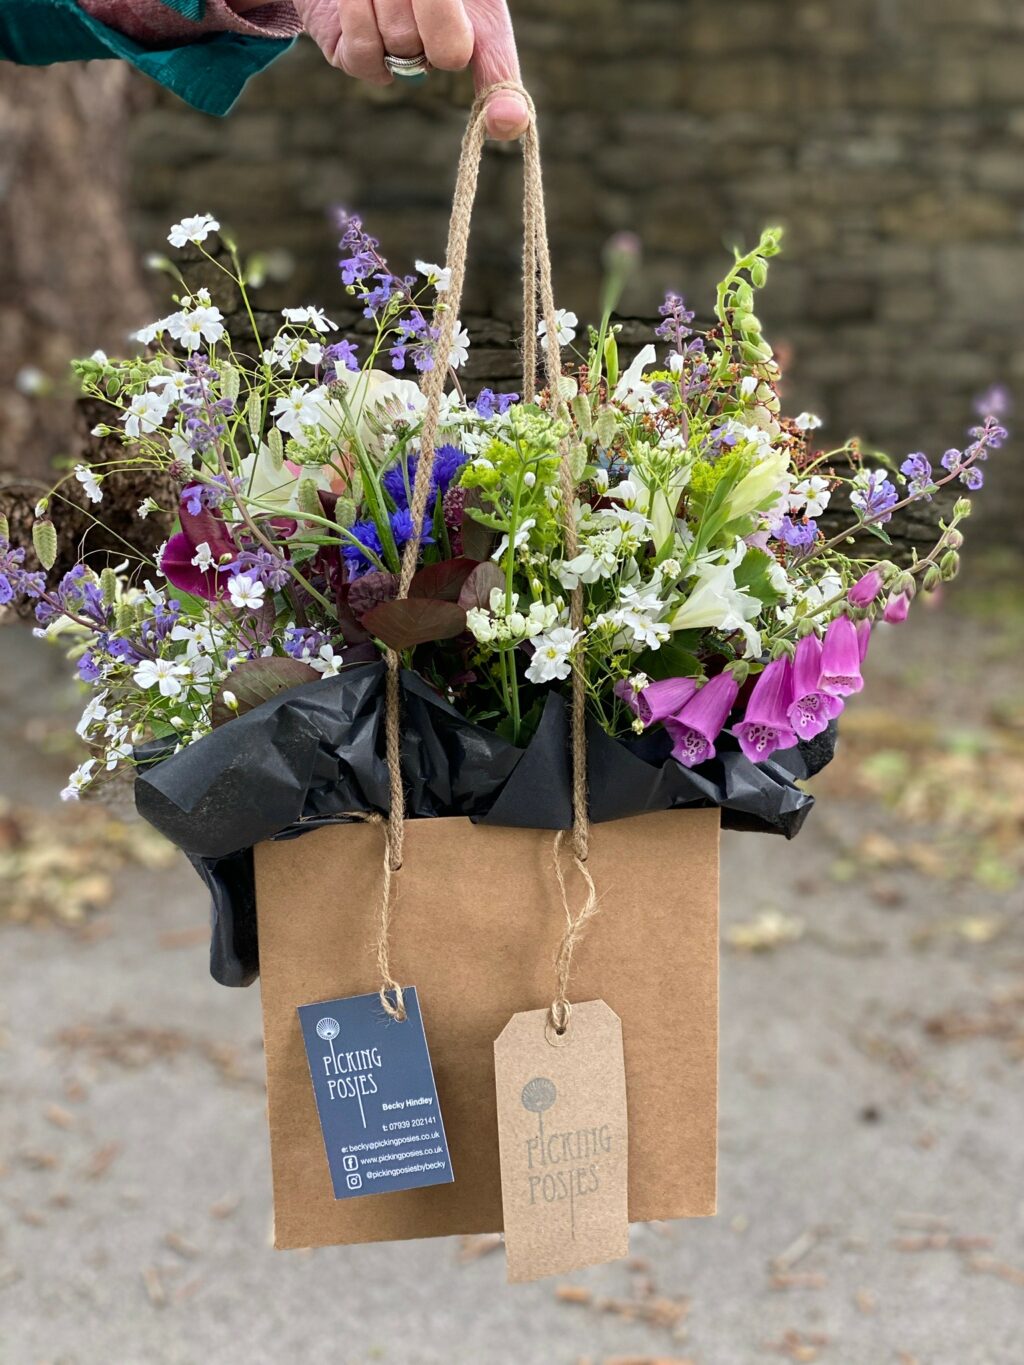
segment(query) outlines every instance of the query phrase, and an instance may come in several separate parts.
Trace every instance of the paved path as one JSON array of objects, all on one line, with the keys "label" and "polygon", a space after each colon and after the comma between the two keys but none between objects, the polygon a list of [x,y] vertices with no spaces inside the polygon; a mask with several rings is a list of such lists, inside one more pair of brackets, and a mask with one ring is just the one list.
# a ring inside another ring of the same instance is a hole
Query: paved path
[{"label": "paved path", "polygon": [[[723,952],[720,1213],[716,1220],[634,1228],[631,1261],[571,1276],[580,1303],[557,1297],[553,1282],[507,1287],[500,1251],[462,1259],[456,1240],[285,1254],[272,1252],[258,993],[217,988],[205,974],[205,898],[187,867],[120,874],[116,901],[82,931],[0,924],[0,1365],[360,1365],[400,1359],[416,1365],[600,1365],[612,1361],[745,1365],[784,1360],[849,1365],[1020,1365],[1024,1357],[1024,1100],[1018,1059],[1024,1052],[1024,945],[1018,896],[941,888],[900,871],[836,880],[835,859],[867,819],[863,810],[836,798],[792,846],[770,838],[727,836],[723,850],[725,931],[774,910],[804,922],[803,936],[768,953]],[[22,726],[62,698],[58,661],[19,633],[0,632],[0,707],[7,720],[0,795],[44,805],[66,765],[40,756],[37,733],[23,739]],[[971,943],[941,927],[964,915],[1011,918],[989,942]]]}]

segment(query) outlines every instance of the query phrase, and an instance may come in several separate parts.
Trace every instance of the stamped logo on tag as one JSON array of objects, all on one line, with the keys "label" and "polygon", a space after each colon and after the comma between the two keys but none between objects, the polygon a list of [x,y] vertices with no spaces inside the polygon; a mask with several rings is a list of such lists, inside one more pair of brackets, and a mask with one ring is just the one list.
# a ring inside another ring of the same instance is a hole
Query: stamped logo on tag
[{"label": "stamped logo on tag", "polygon": [[628,1253],[627,1157],[628,1153],[625,1082],[620,1020],[602,1000],[573,1006],[566,1032],[560,1035],[553,1029],[548,1009],[514,1015],[494,1045],[504,1223],[510,1281],[526,1281],[618,1258]]},{"label": "stamped logo on tag", "polygon": [[403,991],[407,1017],[400,1023],[387,1015],[376,993],[297,1007],[336,1199],[430,1186],[454,1181],[416,990],[410,986]]}]

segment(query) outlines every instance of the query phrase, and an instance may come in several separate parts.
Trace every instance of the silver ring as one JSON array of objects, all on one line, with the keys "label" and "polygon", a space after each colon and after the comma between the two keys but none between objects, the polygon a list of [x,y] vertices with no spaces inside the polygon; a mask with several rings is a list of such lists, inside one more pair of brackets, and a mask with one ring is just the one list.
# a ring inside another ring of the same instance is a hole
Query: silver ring
[{"label": "silver ring", "polygon": [[425,53],[421,53],[415,56],[408,57],[385,54],[384,63],[389,72],[396,77],[405,78],[415,78],[428,74],[430,66]]}]

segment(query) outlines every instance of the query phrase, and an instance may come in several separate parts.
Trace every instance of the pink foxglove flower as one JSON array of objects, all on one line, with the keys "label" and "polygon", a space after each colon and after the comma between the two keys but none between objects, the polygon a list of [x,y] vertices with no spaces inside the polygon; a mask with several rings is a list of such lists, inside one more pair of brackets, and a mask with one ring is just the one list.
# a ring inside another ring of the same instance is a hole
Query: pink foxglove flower
[{"label": "pink foxglove flower", "polygon": [[879,569],[875,568],[864,574],[849,590],[847,594],[848,601],[855,607],[867,607],[877,598],[883,587],[883,577]]},{"label": "pink foxglove flower", "polygon": [[792,747],[798,740],[788,716],[793,703],[793,669],[788,658],[783,657],[770,663],[760,675],[750,696],[743,720],[733,728],[745,757],[755,763],[767,760],[776,749]]},{"label": "pink foxglove flower", "polygon": [[731,672],[723,672],[712,679],[691,698],[674,716],[666,718],[665,725],[673,741],[672,754],[684,767],[691,768],[716,756],[714,742],[724,726],[738,694],[738,685]]},{"label": "pink foxglove flower", "polygon": [[789,722],[798,740],[805,741],[811,739],[825,730],[829,722],[842,711],[844,704],[841,698],[826,693],[821,687],[821,665],[822,645],[816,635],[810,633],[798,642],[793,670],[793,700],[788,709]]},{"label": "pink foxglove flower", "polygon": [[856,629],[857,635],[860,659],[862,665],[868,654],[873,625],[872,621],[867,618],[857,623]]},{"label": "pink foxglove flower", "polygon": [[839,615],[829,626],[823,643],[821,689],[834,696],[844,697],[861,691],[863,687],[860,665],[861,657],[857,628],[849,617]]},{"label": "pink foxglove flower", "polygon": [[883,620],[888,623],[895,624],[904,622],[907,618],[909,611],[910,599],[907,593],[898,592],[890,595],[883,612]]},{"label": "pink foxglove flower", "polygon": [[675,678],[651,682],[633,697],[629,703],[646,727],[675,715],[687,704],[697,691],[697,682],[691,678]]}]

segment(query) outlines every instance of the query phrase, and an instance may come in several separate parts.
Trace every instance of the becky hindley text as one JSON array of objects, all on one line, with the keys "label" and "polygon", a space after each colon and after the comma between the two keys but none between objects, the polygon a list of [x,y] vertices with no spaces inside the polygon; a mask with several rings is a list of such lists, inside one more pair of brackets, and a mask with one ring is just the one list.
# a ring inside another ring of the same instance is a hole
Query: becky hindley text
[{"label": "becky hindley text", "polygon": [[572,1214],[572,1232],[575,1237],[575,1199],[596,1193],[600,1188],[600,1157],[612,1151],[612,1138],[609,1126],[605,1124],[562,1132],[546,1133],[541,1126],[537,1135],[525,1140],[525,1149],[530,1205],[553,1204],[568,1200]]}]

